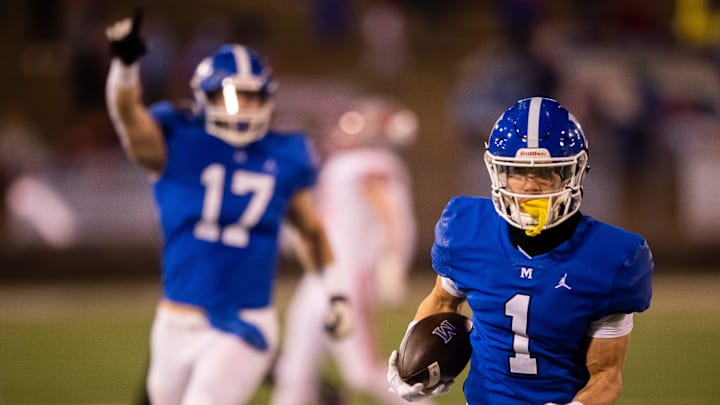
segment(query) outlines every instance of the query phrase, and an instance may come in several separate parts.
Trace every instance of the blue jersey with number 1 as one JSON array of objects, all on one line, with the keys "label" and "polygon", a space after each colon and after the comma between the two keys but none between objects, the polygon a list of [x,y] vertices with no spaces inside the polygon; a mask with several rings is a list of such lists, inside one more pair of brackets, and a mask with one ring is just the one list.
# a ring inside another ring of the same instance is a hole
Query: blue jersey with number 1
[{"label": "blue jersey with number 1", "polygon": [[308,150],[305,137],[300,134],[279,134],[271,132],[259,140],[244,147],[235,147],[205,132],[203,118],[176,110],[170,103],[157,103],[149,110],[162,129],[167,143],[167,162],[164,171],[154,185],[154,193],[163,232],[163,294],[168,299],[205,308],[228,308],[232,309],[264,307],[270,305],[277,258],[279,228],[294,193],[315,183],[316,171]]},{"label": "blue jersey with number 1", "polygon": [[511,244],[507,224],[495,211],[491,201],[485,198],[457,197],[450,201],[436,226],[436,234],[432,254],[433,266],[437,273],[452,280],[465,293],[473,315],[474,329],[470,336],[473,349],[469,374],[463,388],[468,404],[542,404],[547,402],[568,403],[589,380],[585,357],[588,340],[587,331],[591,323],[609,315],[644,311],[649,307],[651,292],[652,257],[646,241],[640,236],[583,216],[572,237],[550,252],[530,258]]}]

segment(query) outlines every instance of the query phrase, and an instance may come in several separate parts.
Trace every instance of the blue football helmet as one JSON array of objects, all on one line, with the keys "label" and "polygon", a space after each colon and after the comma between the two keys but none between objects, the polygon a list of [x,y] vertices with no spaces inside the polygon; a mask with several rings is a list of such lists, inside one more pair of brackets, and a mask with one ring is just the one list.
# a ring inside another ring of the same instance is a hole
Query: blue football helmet
[{"label": "blue football helmet", "polygon": [[[582,198],[582,180],[588,169],[588,144],[580,125],[573,115],[555,100],[541,97],[534,97],[520,100],[499,117],[492,130],[486,146],[485,161],[492,183],[492,198],[496,211],[510,224],[526,231],[530,236],[533,229],[538,232],[557,226],[579,210]],[[527,206],[529,201],[535,201],[535,212]]]},{"label": "blue football helmet", "polygon": [[[240,45],[226,43],[210,56],[202,60],[196,69],[190,83],[198,109],[204,110],[207,132],[235,146],[244,146],[261,138],[267,133],[274,106],[269,97],[275,90],[276,86],[271,77],[271,70],[254,50]],[[262,101],[260,108],[239,108],[238,92],[257,93]],[[224,105],[218,106],[210,102],[211,97],[218,97],[223,96]]]}]

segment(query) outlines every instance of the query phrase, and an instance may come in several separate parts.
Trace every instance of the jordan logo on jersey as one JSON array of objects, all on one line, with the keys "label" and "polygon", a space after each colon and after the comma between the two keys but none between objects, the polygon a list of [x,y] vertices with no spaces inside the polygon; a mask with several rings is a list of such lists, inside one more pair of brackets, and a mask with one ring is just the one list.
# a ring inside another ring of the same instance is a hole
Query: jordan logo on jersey
[{"label": "jordan logo on jersey", "polygon": [[521,272],[520,276],[521,278],[532,279],[533,268],[525,267],[521,267]]},{"label": "jordan logo on jersey", "polygon": [[569,290],[573,289],[566,283],[567,274],[566,272],[555,287],[555,289],[563,287]]}]

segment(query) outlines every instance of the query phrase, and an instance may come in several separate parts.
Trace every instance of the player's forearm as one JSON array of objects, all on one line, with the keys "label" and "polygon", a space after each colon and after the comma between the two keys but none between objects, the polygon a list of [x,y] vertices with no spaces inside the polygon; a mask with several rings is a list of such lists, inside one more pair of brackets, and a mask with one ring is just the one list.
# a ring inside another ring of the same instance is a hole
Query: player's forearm
[{"label": "player's forearm", "polygon": [[139,88],[130,88],[118,90],[118,113],[120,125],[114,125],[124,148],[129,157],[151,171],[157,173],[163,169],[166,158],[166,150],[162,133],[142,104],[132,100],[138,98]]},{"label": "player's forearm", "polygon": [[124,64],[117,58],[113,58],[111,64],[106,83],[106,101],[109,114],[114,127],[120,136],[124,144],[129,130],[137,130],[138,126],[138,122],[142,121],[141,115],[144,108],[141,99],[141,87],[139,73],[139,63],[135,63],[129,66]]},{"label": "player's forearm", "polygon": [[306,272],[321,272],[334,261],[331,249],[323,228],[318,224],[314,224],[310,226],[306,225],[298,227],[304,248],[303,267]]},{"label": "player's forearm", "polygon": [[332,263],[334,259],[330,245],[320,219],[315,211],[311,189],[307,189],[299,192],[293,197],[287,217],[290,222],[297,230],[302,239],[304,251],[304,266],[306,271],[320,271]]},{"label": "player's forearm", "polygon": [[592,376],[587,385],[575,396],[574,400],[580,402],[584,405],[614,405],[619,398],[622,387],[622,378],[621,374],[618,370],[617,372],[605,372]]},{"label": "player's forearm", "polygon": [[131,158],[152,171],[160,171],[164,165],[165,157],[165,147],[161,131],[147,111],[141,99],[141,87],[139,81],[139,67],[137,63],[130,66],[125,65],[117,59],[113,59],[106,87],[106,98],[109,115],[123,147]]},{"label": "player's forearm", "polygon": [[330,246],[322,229],[317,229],[306,234],[306,239],[309,243],[308,244],[309,261],[312,267],[316,270],[320,270],[331,264],[333,260],[333,256],[331,251]]},{"label": "player's forearm", "polygon": [[444,312],[459,312],[462,304],[464,300],[453,296],[445,291],[442,285],[441,279],[438,277],[432,291],[419,305],[415,315],[414,320],[419,320],[435,313]]},{"label": "player's forearm", "polygon": [[586,364],[590,375],[589,381],[583,389],[578,392],[575,399],[586,405],[611,405],[617,403],[622,387],[622,369],[626,352],[629,344],[630,334],[612,338],[593,338],[588,347]]}]

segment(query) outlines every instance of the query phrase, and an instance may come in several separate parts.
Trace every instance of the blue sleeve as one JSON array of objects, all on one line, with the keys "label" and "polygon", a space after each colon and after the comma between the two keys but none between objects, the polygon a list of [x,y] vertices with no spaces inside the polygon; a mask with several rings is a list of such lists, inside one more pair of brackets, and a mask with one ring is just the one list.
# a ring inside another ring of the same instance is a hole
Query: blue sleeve
[{"label": "blue sleeve", "polygon": [[620,313],[624,313],[641,312],[649,308],[652,293],[651,278],[654,266],[652,254],[647,242],[643,240],[642,243],[635,247],[626,258],[618,272],[613,283],[609,306],[609,311],[608,315]]},{"label": "blue sleeve", "polygon": [[308,138],[301,134],[292,137],[293,141],[291,145],[291,153],[296,157],[299,168],[297,172],[297,187],[296,191],[298,191],[315,185],[317,179],[318,171],[317,164],[311,151]]},{"label": "blue sleeve", "polygon": [[171,124],[177,115],[174,107],[171,102],[166,101],[162,101],[151,105],[148,109],[149,113],[159,125],[163,133],[166,137],[170,133],[169,129]]},{"label": "blue sleeve", "polygon": [[431,251],[432,265],[437,274],[444,277],[451,278],[451,238],[450,232],[452,222],[457,216],[457,199],[453,198],[448,203],[444,209],[435,227],[435,239]]}]

